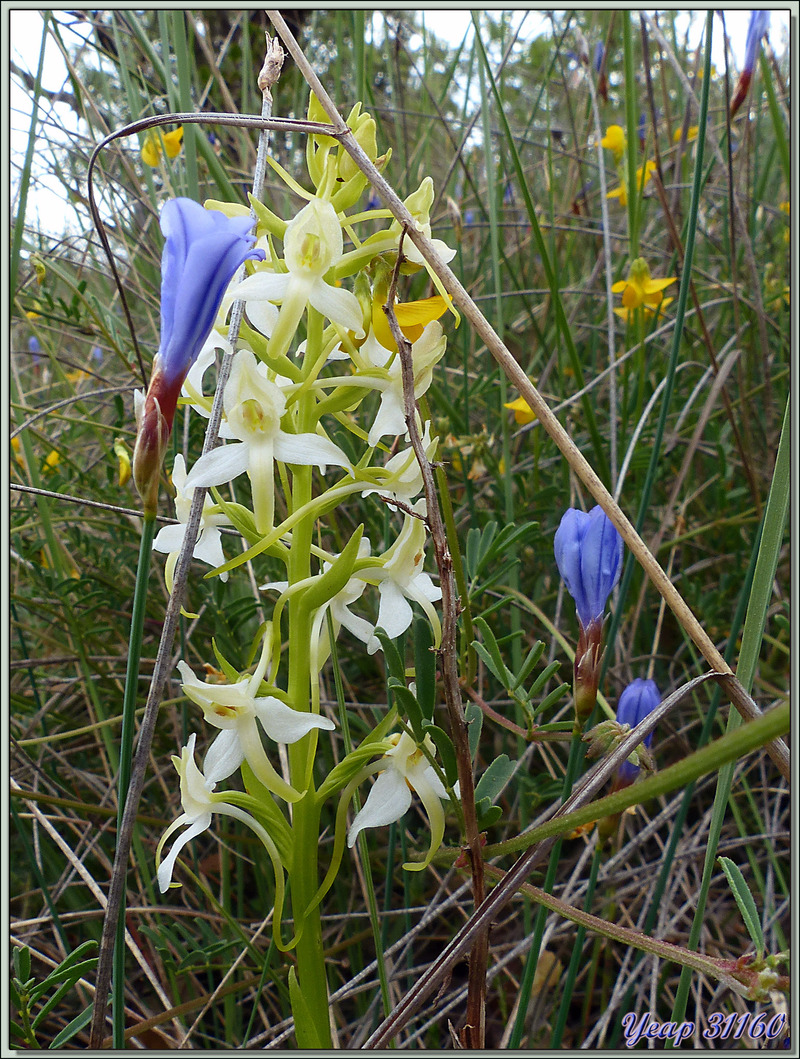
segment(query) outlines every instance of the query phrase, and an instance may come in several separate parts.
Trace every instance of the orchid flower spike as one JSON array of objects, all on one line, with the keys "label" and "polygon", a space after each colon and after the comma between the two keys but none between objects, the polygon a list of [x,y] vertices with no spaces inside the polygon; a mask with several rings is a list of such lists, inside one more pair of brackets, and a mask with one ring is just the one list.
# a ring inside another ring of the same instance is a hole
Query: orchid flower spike
[{"label": "orchid flower spike", "polygon": [[[428,866],[442,842],[445,826],[445,817],[441,802],[447,795],[444,787],[420,748],[407,733],[398,733],[388,738],[394,745],[379,761],[368,768],[373,771],[383,766],[383,770],[373,785],[364,805],[354,818],[349,828],[347,842],[349,848],[353,847],[360,832],[366,828],[385,826],[399,820],[412,804],[411,790],[415,791],[422,802],[431,826],[431,839],[428,853],[423,861],[403,864],[404,869],[419,871]],[[436,752],[430,736],[426,735],[424,745],[432,755]]]},{"label": "orchid flower spike", "polygon": [[227,287],[237,269],[249,258],[264,258],[264,251],[252,249],[255,237],[250,231],[253,225],[251,216],[228,218],[184,197],[167,201],[161,212],[161,227],[165,240],[162,258],[161,313],[161,338],[147,394],[137,401],[138,432],[133,461],[133,476],[147,513],[154,514],[157,507],[158,481],[166,443],[170,435],[178,398],[184,379],[210,333]]},{"label": "orchid flower spike", "polygon": [[297,801],[302,795],[282,779],[268,759],[261,740],[259,725],[270,739],[285,744],[295,743],[314,729],[332,730],[336,727],[331,720],[313,713],[295,710],[273,695],[258,696],[258,692],[268,668],[270,657],[271,630],[265,632],[261,656],[255,672],[231,684],[212,684],[199,680],[184,661],[177,663],[182,679],[182,689],[190,700],[201,707],[206,721],[220,730],[205,759],[205,768],[218,780],[227,778],[246,761],[260,782],[274,794],[290,802]]}]

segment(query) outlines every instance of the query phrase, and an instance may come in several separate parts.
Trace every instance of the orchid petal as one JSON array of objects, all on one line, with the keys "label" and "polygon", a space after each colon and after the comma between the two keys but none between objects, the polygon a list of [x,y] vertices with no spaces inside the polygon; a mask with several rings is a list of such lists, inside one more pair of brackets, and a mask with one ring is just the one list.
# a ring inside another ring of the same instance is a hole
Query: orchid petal
[{"label": "orchid petal", "polygon": [[364,805],[352,821],[348,834],[347,843],[349,848],[353,847],[360,832],[366,828],[384,826],[395,822],[401,818],[411,805],[411,793],[405,778],[397,769],[390,767],[379,775],[372,787]]}]

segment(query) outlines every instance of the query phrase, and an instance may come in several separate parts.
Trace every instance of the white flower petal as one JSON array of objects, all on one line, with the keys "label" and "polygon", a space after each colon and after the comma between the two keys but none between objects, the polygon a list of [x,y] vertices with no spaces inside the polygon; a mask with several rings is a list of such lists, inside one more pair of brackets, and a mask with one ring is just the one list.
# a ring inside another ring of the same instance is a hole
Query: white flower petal
[{"label": "white flower petal", "polygon": [[253,301],[279,301],[284,297],[290,281],[290,273],[276,273],[265,270],[259,270],[250,275],[229,292],[235,300],[242,300],[246,303]]},{"label": "white flower petal", "polygon": [[203,770],[206,777],[206,782],[213,785],[222,780],[226,779],[238,769],[244,759],[244,754],[236,730],[232,728],[219,732],[206,753]]},{"label": "white flower petal", "polygon": [[394,639],[406,630],[413,620],[413,612],[411,607],[401,590],[392,580],[385,580],[379,586],[380,602],[377,626],[383,628],[389,638]]},{"label": "white flower petal", "polygon": [[231,481],[247,469],[249,461],[249,450],[247,445],[234,443],[216,448],[200,457],[187,477],[186,488],[206,487],[220,485]]},{"label": "white flower petal", "polygon": [[352,848],[360,832],[366,828],[384,826],[399,820],[408,809],[411,803],[411,793],[403,775],[396,769],[390,766],[387,770],[379,775],[371,790],[363,807],[357,814],[349,828],[347,841],[348,847]]},{"label": "white flower petal", "polygon": [[313,307],[333,322],[339,324],[348,330],[354,332],[356,339],[364,336],[362,313],[358,300],[353,293],[343,288],[336,288],[319,279],[311,288],[308,294],[308,300]]},{"label": "white flower petal", "polygon": [[162,527],[153,542],[153,550],[164,553],[179,551],[182,546],[186,528],[184,524],[180,523],[176,525],[169,525]]},{"label": "white flower petal", "polygon": [[350,467],[350,462],[342,450],[328,439],[316,434],[307,433],[294,435],[281,431],[276,437],[274,443],[274,455],[280,462],[301,465],[317,465],[322,471],[328,464],[346,468]]},{"label": "white flower petal", "polygon": [[177,838],[166,858],[162,861],[158,869],[157,876],[158,883],[161,893],[165,893],[170,885],[175,864],[178,855],[187,843],[210,827],[212,815],[210,811],[208,813],[194,821],[181,836]]},{"label": "white flower petal", "polygon": [[[201,533],[194,550],[193,554],[195,558],[207,563],[213,567],[217,567],[225,563],[225,558],[221,543],[221,535],[218,529],[211,527],[206,527]],[[229,572],[224,572],[219,575],[222,581],[227,581]]]},{"label": "white flower petal", "polygon": [[308,712],[296,711],[272,695],[254,699],[256,713],[267,735],[276,742],[287,744],[295,743],[313,729],[332,730],[336,727],[330,719]]},{"label": "white flower petal", "polygon": [[247,316],[254,328],[266,337],[270,337],[278,317],[278,310],[276,306],[266,301],[251,299],[247,305]]}]

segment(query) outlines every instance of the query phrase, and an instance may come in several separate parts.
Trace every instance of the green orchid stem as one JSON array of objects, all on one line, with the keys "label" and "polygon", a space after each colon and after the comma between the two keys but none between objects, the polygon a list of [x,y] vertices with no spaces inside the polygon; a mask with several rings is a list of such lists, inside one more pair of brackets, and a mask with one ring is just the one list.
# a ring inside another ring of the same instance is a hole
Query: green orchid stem
[{"label": "green orchid stem", "polygon": [[[119,834],[122,828],[122,820],[130,782],[135,724],[136,702],[145,610],[153,541],[156,529],[155,512],[144,515],[133,603],[123,706],[119,756],[117,829]],[[113,1039],[115,1049],[124,1048],[125,931],[126,927],[124,882],[121,903],[122,914],[118,917],[113,957],[112,1000]]]},{"label": "green orchid stem", "polygon": [[[296,948],[297,966],[296,971],[303,1002],[303,1011],[294,1010],[296,1040],[300,1048],[332,1048],[327,984],[322,941],[320,909],[318,904],[306,913],[318,889],[318,863],[320,807],[313,784],[313,759],[317,737],[312,733],[288,747],[292,786],[307,793],[292,808],[292,827],[294,835],[294,851],[290,874],[292,901],[296,930],[302,917],[302,934]],[[292,707],[301,710],[310,708],[311,616],[301,597],[292,597],[288,602],[289,625],[289,666],[287,690]],[[307,578],[311,575],[310,560],[315,518],[311,515],[301,520],[294,528],[289,558],[288,577],[290,585]],[[311,500],[312,472],[310,467],[295,467],[293,471],[292,506],[295,511]]]}]

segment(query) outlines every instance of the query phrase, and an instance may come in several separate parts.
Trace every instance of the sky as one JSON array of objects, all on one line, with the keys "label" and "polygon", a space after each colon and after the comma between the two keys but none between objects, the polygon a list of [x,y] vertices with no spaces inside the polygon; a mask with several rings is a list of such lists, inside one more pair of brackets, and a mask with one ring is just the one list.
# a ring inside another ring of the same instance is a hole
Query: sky
[{"label": "sky", "polygon": [[[57,236],[64,234],[64,223],[70,212],[64,201],[63,185],[54,177],[48,177],[45,172],[46,164],[37,166],[34,161],[32,186],[29,194],[27,215],[30,222],[49,234]],[[10,59],[21,68],[35,73],[38,64],[42,33],[42,16],[38,10],[16,10],[11,13]],[[10,89],[11,129],[12,197],[16,194],[18,183],[17,174],[24,158],[31,118],[31,103],[29,95],[12,76]],[[439,10],[414,8],[423,15],[426,29],[454,45],[461,42],[472,24],[469,9]],[[43,82],[46,89],[56,91],[63,86],[70,92],[65,63],[54,41],[49,36],[46,47]],[[727,10],[726,29],[731,41],[736,67],[741,65],[750,10]],[[788,37],[788,11],[773,10],[769,35],[772,48],[779,52]],[[549,28],[545,17],[537,11],[517,10],[513,15],[514,26],[522,20],[526,37],[535,34],[539,27]],[[695,47],[699,42],[704,24],[704,11],[695,11],[692,21],[687,18],[681,31],[689,33],[690,46]],[[80,128],[75,115],[66,104],[56,104],[59,122],[72,134],[80,136]],[[722,35],[716,23],[712,59],[718,70],[724,67]],[[80,28],[64,31],[65,44],[72,45],[79,39]],[[62,17],[59,21],[75,21]],[[43,139],[36,146],[44,147]]]}]

